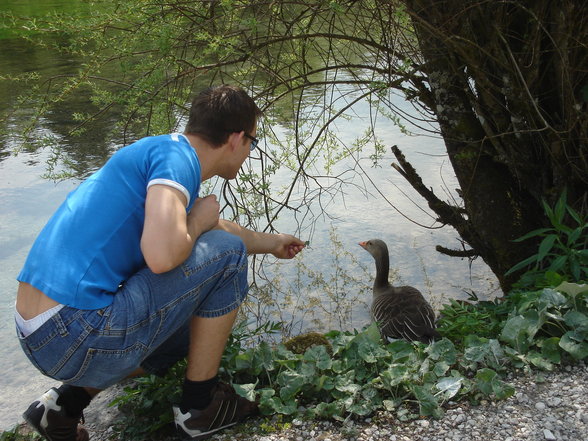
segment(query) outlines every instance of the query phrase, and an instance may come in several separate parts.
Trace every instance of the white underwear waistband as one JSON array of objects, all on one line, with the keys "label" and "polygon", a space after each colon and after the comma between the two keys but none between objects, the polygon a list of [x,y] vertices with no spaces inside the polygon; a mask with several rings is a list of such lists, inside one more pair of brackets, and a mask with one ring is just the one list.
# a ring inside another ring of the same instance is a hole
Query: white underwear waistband
[{"label": "white underwear waistband", "polygon": [[23,338],[27,337],[35,331],[60,310],[65,306],[63,304],[59,304],[29,320],[25,320],[15,308],[15,319],[17,327],[21,334]]}]

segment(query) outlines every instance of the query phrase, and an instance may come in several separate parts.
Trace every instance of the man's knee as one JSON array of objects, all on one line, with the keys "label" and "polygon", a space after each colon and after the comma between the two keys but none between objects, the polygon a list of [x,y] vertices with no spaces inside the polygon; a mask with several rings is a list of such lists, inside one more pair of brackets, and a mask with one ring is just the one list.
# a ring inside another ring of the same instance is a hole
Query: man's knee
[{"label": "man's knee", "polygon": [[214,257],[230,259],[238,266],[246,266],[247,262],[247,251],[244,243],[240,237],[222,230],[211,230],[201,235],[196,242],[195,251],[209,257]]}]

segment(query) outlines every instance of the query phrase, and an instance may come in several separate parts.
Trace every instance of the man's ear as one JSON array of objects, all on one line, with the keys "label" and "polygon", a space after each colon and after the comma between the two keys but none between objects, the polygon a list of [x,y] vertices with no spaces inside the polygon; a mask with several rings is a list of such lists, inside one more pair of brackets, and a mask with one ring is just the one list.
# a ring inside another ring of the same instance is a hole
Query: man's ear
[{"label": "man's ear", "polygon": [[240,147],[243,141],[244,136],[245,132],[241,131],[242,132],[235,132],[231,133],[227,141],[230,147],[230,150],[233,151]]}]

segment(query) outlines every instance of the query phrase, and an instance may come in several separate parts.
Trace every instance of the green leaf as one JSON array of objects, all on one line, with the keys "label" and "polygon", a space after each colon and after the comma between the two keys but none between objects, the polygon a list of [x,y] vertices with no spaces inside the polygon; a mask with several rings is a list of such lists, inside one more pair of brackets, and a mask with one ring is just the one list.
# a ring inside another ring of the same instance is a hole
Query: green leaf
[{"label": "green leaf", "polygon": [[489,396],[494,395],[499,399],[503,399],[513,395],[514,393],[514,388],[501,380],[496,372],[490,369],[485,368],[478,371],[475,377],[476,381],[476,385],[480,391]]},{"label": "green leaf", "polygon": [[578,311],[572,310],[567,312],[564,316],[564,322],[575,332],[584,336],[584,338],[588,337],[588,317],[580,312]]},{"label": "green leaf", "polygon": [[410,378],[408,365],[400,364],[395,364],[388,367],[385,371],[381,372],[380,377],[382,381],[383,386],[388,389],[391,389],[400,384],[406,381]]},{"label": "green leaf", "polygon": [[440,418],[443,414],[442,410],[439,406],[437,399],[429,390],[429,388],[425,386],[413,385],[411,389],[414,395],[418,402],[421,416],[432,416],[436,418]]},{"label": "green leaf", "polygon": [[580,360],[584,359],[588,357],[588,344],[583,341],[578,341],[575,337],[573,331],[569,331],[560,338],[559,346],[575,358],[575,359]]},{"label": "green leaf", "polygon": [[530,232],[512,241],[515,242],[520,242],[528,239],[534,237],[542,235],[547,232],[549,231],[553,231],[553,228],[540,228],[542,229],[537,229]]},{"label": "green leaf", "polygon": [[410,343],[404,340],[397,340],[388,344],[387,347],[388,352],[392,354],[392,360],[396,362],[404,362],[410,360],[415,354],[415,347]]},{"label": "green leaf", "polygon": [[242,371],[247,371],[253,367],[253,374],[255,375],[261,373],[261,369],[259,366],[258,368],[254,367],[253,359],[254,357],[253,351],[250,350],[245,352],[239,353],[235,358],[235,369]]},{"label": "green leaf", "polygon": [[383,400],[382,404],[383,404],[384,409],[388,411],[394,411],[399,405],[399,404],[398,400]]},{"label": "green leaf", "polygon": [[453,343],[447,338],[444,338],[433,343],[426,348],[425,352],[428,353],[430,358],[434,360],[442,360],[448,364],[452,365],[456,362],[457,356],[457,352]]},{"label": "green leaf", "polygon": [[538,256],[534,255],[532,256],[527,258],[520,262],[516,264],[505,273],[505,275],[508,275],[513,273],[523,268],[525,268],[531,264],[537,262],[537,257]]},{"label": "green leaf", "polygon": [[382,346],[371,341],[364,341],[358,348],[358,355],[367,363],[373,364],[377,362],[380,358],[388,356],[388,352],[381,347]]},{"label": "green leaf", "polygon": [[460,376],[459,377],[455,377],[446,377],[437,382],[435,386],[441,394],[444,400],[449,400],[457,394],[461,388],[464,378]]},{"label": "green leaf", "polygon": [[304,385],[308,383],[307,378],[297,372],[293,371],[284,371],[279,374],[277,378],[277,383],[281,386],[279,390],[280,398],[286,402],[292,400],[302,389]]},{"label": "green leaf", "polygon": [[566,212],[566,206],[567,192],[565,188],[560,197],[556,203],[553,214],[554,214],[554,219],[556,222],[555,226],[559,226],[562,224],[564,216]]},{"label": "green leaf", "polygon": [[255,352],[255,359],[254,361],[256,365],[263,368],[267,370],[272,370],[274,367],[274,355],[271,347],[266,341],[262,341],[257,348]]},{"label": "green leaf", "polygon": [[526,356],[527,360],[532,364],[540,369],[551,370],[553,369],[553,364],[541,354],[535,351],[530,351]]},{"label": "green leaf", "polygon": [[259,407],[262,414],[269,415],[277,413],[287,415],[297,414],[298,408],[296,401],[284,402],[278,397],[272,395],[271,396],[269,392],[261,395]]},{"label": "green leaf", "polygon": [[549,266],[549,270],[555,272],[559,271],[565,267],[568,260],[568,256],[566,255],[563,255],[559,256],[555,259],[552,262]]},{"label": "green leaf", "polygon": [[567,206],[567,210],[571,217],[582,227],[582,224],[584,224],[584,222],[578,212],[571,207],[569,206]]},{"label": "green leaf", "polygon": [[538,261],[542,261],[545,257],[551,250],[552,249],[554,244],[557,239],[557,235],[553,234],[554,235],[548,235],[548,236],[544,238],[539,247],[539,250],[537,255],[537,259]]},{"label": "green leaf", "polygon": [[314,363],[318,369],[325,370],[332,368],[332,359],[324,345],[312,347],[306,351],[303,357],[305,361]]},{"label": "green leaf", "polygon": [[567,300],[566,297],[554,289],[552,288],[544,288],[540,295],[539,300],[543,302],[548,306],[553,306],[558,307],[566,304]]},{"label": "green leaf", "polygon": [[551,286],[556,286],[562,283],[563,279],[563,278],[555,269],[553,270],[549,270],[545,272],[545,279],[547,283]]},{"label": "green leaf", "polygon": [[552,337],[538,342],[538,345],[541,349],[541,354],[548,360],[553,363],[558,364],[561,362],[560,345],[559,347],[560,337]]},{"label": "green leaf", "polygon": [[568,247],[572,248],[581,235],[582,233],[582,229],[583,228],[579,227],[568,233],[568,239],[567,243]]},{"label": "green leaf", "polygon": [[539,311],[534,309],[526,311],[523,316],[527,323],[526,333],[530,342],[539,330],[547,320],[547,315],[544,308]]},{"label": "green leaf", "polygon": [[378,391],[372,386],[367,386],[362,389],[360,394],[353,401],[346,409],[356,415],[363,416],[373,413],[374,410],[380,406],[382,401],[379,397]]},{"label": "green leaf", "polygon": [[322,402],[316,405],[312,411],[312,415],[322,418],[334,418],[343,414],[344,407],[342,406],[340,402],[336,401],[335,402],[327,403]]},{"label": "green leaf", "polygon": [[570,270],[573,276],[574,280],[580,280],[581,274],[581,269],[580,264],[573,254],[569,259],[570,263]]},{"label": "green leaf", "polygon": [[557,291],[571,295],[573,297],[581,293],[588,292],[588,284],[580,284],[574,283],[564,282],[555,288]]},{"label": "green leaf", "polygon": [[527,330],[529,326],[529,322],[523,317],[519,315],[508,319],[504,326],[499,339],[508,343],[519,352],[523,353],[527,351],[529,347],[529,342],[527,338]]},{"label": "green leaf", "polygon": [[236,393],[250,401],[255,401],[256,395],[255,388],[257,384],[258,383],[250,383],[248,384],[233,384]]},{"label": "green leaf", "polygon": [[436,363],[435,364],[432,370],[432,371],[437,377],[441,377],[446,374],[447,371],[451,368],[452,364],[448,364],[445,360],[443,360]]},{"label": "green leaf", "polygon": [[335,389],[339,391],[346,392],[353,390],[352,394],[356,391],[355,388],[356,384],[355,383],[355,370],[350,370],[340,375],[335,378]]}]

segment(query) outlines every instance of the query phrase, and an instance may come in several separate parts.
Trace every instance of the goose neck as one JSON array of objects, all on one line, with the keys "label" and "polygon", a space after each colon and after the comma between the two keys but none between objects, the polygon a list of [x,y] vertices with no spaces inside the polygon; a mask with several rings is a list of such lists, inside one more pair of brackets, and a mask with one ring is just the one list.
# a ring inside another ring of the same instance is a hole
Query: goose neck
[{"label": "goose neck", "polygon": [[376,260],[376,278],[374,284],[374,288],[383,287],[389,285],[388,276],[389,278],[389,258],[386,254],[378,256]]}]

